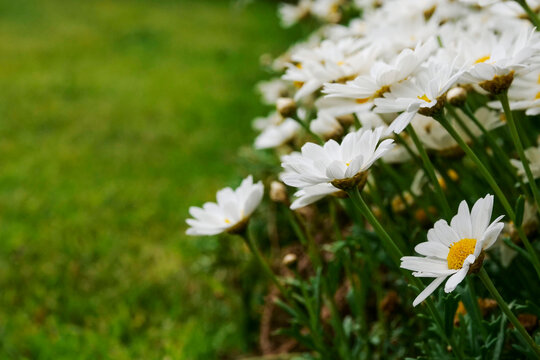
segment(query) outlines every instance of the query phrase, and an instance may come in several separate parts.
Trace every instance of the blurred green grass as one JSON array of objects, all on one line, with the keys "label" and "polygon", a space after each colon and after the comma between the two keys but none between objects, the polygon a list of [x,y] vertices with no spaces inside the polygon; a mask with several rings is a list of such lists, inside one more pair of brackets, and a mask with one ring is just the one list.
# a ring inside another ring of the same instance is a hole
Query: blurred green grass
[{"label": "blurred green grass", "polygon": [[227,1],[122,1],[0,0],[0,232],[0,358],[65,359],[210,359],[246,351],[246,340],[239,329],[240,300],[227,290],[220,277],[205,271],[208,254],[217,246],[214,239],[188,239],[184,234],[188,206],[213,199],[218,188],[239,183],[238,171],[234,166],[238,146],[252,142],[250,119],[264,112],[252,90],[256,81],[264,77],[257,60],[263,52],[279,53],[290,41],[276,20],[274,4],[258,1],[242,9]]}]

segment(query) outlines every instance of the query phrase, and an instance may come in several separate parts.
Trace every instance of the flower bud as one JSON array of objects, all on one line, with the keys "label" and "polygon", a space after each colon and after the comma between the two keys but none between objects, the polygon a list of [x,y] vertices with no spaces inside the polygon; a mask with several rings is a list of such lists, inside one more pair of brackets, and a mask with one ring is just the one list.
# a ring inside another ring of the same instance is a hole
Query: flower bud
[{"label": "flower bud", "polygon": [[297,256],[293,253],[288,253],[283,257],[282,262],[283,265],[289,267],[293,265],[297,262]]},{"label": "flower bud", "polygon": [[294,115],[296,110],[296,105],[295,101],[291,98],[285,98],[281,97],[277,99],[276,103],[276,107],[279,114],[284,118],[290,117]]},{"label": "flower bud", "polygon": [[467,92],[464,88],[460,87],[456,87],[451,89],[450,89],[447,94],[447,101],[452,105],[458,107],[464,105],[467,98]]},{"label": "flower bud", "polygon": [[289,201],[285,185],[281,182],[277,181],[272,181],[270,185],[270,191],[269,195],[271,200],[278,203],[284,203],[282,204],[288,205]]},{"label": "flower bud", "polygon": [[336,117],[336,120],[344,127],[348,127],[354,124],[355,121],[354,116],[355,115],[349,114],[345,114],[347,115],[343,115]]}]

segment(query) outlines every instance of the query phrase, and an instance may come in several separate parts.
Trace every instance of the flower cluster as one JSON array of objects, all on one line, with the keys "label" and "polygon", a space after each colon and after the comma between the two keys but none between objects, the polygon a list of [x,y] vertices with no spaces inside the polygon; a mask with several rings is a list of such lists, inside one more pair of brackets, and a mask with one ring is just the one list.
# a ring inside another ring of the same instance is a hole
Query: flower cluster
[{"label": "flower cluster", "polygon": [[[284,255],[283,269],[272,271],[252,242],[248,244],[281,293],[285,311],[293,317],[287,334],[322,358],[369,358],[373,345],[366,340],[373,331],[399,325],[414,333],[420,326],[396,315],[396,308],[404,306],[402,299],[414,307],[426,301],[438,334],[448,347],[427,346],[421,349],[427,358],[437,358],[448,350],[459,358],[500,356],[501,347],[496,352],[480,342],[497,337],[503,343],[505,318],[509,318],[527,349],[520,353],[517,348],[507,350],[507,357],[540,356],[540,350],[512,312],[487,275],[483,261],[489,259],[490,270],[496,273],[527,271],[527,277],[539,280],[540,264],[535,240],[539,222],[540,196],[535,180],[540,174],[540,126],[533,116],[540,114],[540,36],[534,25],[539,24],[534,1],[410,0],[303,0],[278,6],[283,26],[320,24],[311,34],[265,65],[276,75],[256,85],[270,114],[253,120],[253,128],[260,132],[254,141],[255,154],[250,159],[263,159],[252,171],[271,187],[270,200],[283,205],[269,207],[267,221],[289,220],[272,226],[281,244],[271,253]],[[241,234],[263,195],[263,182],[254,184],[249,176],[236,191],[227,188],[218,192],[217,202],[190,209],[189,235]],[[468,338],[447,330],[455,325],[442,322],[454,319],[454,298],[440,294],[437,307],[429,297],[446,280],[444,292],[453,292],[469,274],[477,274],[506,317],[491,317],[503,331],[488,335],[471,280],[460,294],[467,307]],[[538,289],[527,289],[511,300],[521,303],[532,301],[538,310]],[[418,290],[413,300],[406,289],[390,298],[380,295],[400,287],[403,278]],[[518,291],[510,278],[505,295]],[[278,279],[274,273],[287,274],[295,280]],[[326,332],[324,312],[327,316],[331,337]],[[370,309],[369,295],[379,302]],[[297,253],[279,253],[293,247]],[[425,287],[423,277],[434,279]],[[349,303],[340,308],[338,298]],[[391,330],[385,336],[399,336]],[[378,312],[375,321],[369,312]],[[492,221],[492,213],[502,214]],[[409,256],[414,251],[423,256]]]}]

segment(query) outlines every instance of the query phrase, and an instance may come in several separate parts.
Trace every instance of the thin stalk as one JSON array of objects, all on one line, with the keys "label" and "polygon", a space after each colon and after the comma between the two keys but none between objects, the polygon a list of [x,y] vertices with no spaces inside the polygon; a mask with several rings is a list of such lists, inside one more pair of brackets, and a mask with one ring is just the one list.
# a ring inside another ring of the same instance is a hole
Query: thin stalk
[{"label": "thin stalk", "polygon": [[[374,228],[376,232],[381,239],[384,246],[395,264],[399,267],[401,257],[403,257],[403,254],[373,214],[361,196],[359,190],[356,188],[348,192],[350,197],[357,208],[359,208],[363,215]],[[449,338],[445,335],[443,322],[433,303],[430,299],[426,299],[425,302],[430,313],[441,331],[441,334],[451,347],[456,350],[456,355],[459,359],[463,359],[464,356],[451,338]],[[413,276],[408,272],[402,270],[402,271],[412,284],[418,288],[423,286],[422,282],[417,278]]]},{"label": "thin stalk", "polygon": [[248,230],[246,234],[238,234],[244,241],[253,254],[256,258],[263,270],[269,278],[276,286],[279,290],[284,296],[288,297],[289,293],[288,292],[277,278],[266,261],[262,255],[255,242],[252,235]]},{"label": "thin stalk", "polygon": [[463,107],[461,107],[462,110],[480,130],[497,157],[497,160],[501,159],[504,166],[509,174],[511,174],[514,179],[517,180],[520,186],[524,191],[525,187],[519,176],[517,176],[515,168],[511,164],[510,159],[507,154],[499,145],[491,134],[476,117],[473,112],[469,105],[466,102]]},{"label": "thin stalk", "polygon": [[[358,315],[358,320],[362,328],[366,335],[368,333],[366,305],[367,291],[367,282],[360,284],[357,274],[352,270],[352,252],[349,247],[344,260],[344,265],[347,276],[351,282],[353,290],[353,297],[361,309],[362,314]],[[337,241],[343,241],[341,230],[337,221],[335,202],[330,201],[329,207],[332,225],[334,230]],[[365,271],[361,273],[367,273],[371,272],[371,267],[369,271]],[[367,349],[369,354],[369,346],[368,344]]]},{"label": "thin stalk", "polygon": [[[506,212],[512,221],[515,223],[515,214],[512,207],[497,182],[480,160],[455,130],[449,123],[444,115],[442,113],[436,118],[458,143],[464,151],[477,166],[480,172],[484,177],[501,202]],[[524,232],[522,225],[516,227],[518,233],[527,250],[530,254],[532,263],[539,277],[540,277],[540,262],[536,253],[530,242]]]},{"label": "thin stalk", "polygon": [[539,212],[540,214],[540,195],[533,175],[529,165],[529,161],[526,156],[524,150],[513,116],[511,109],[510,110],[507,94],[507,92],[504,92],[498,96],[498,97],[503,107],[505,114],[507,122],[509,126],[511,136],[519,156],[524,168],[528,181],[530,187]]},{"label": "thin stalk", "polygon": [[[350,351],[347,339],[346,339],[342,321],[334,299],[334,294],[331,293],[329,284],[326,280],[326,277],[322,276],[322,285],[328,307],[329,307],[334,329],[336,332],[338,344],[338,351],[343,359],[350,359]],[[318,247],[301,217],[296,217],[305,230],[305,238],[307,241],[308,252],[314,268],[317,269],[323,267],[323,263],[322,258],[319,252]]]},{"label": "thin stalk", "polygon": [[319,144],[324,144],[324,142],[322,138],[318,135],[313,132],[310,128],[310,125],[306,122],[302,121],[297,115],[295,115],[291,117],[291,118],[301,125],[307,133],[313,137]]},{"label": "thin stalk", "polygon": [[291,210],[287,208],[285,211],[286,215],[293,230],[295,234],[298,238],[300,241],[302,245],[306,246],[307,244],[307,240],[299,224],[295,218],[295,214]]},{"label": "thin stalk", "polygon": [[538,17],[534,11],[530,8],[526,1],[527,0],[515,0],[523,9],[526,13],[529,18],[529,20],[533,23],[537,30],[539,30],[540,28],[540,21]]},{"label": "thin stalk", "polygon": [[436,176],[435,170],[432,163],[427,154],[412,125],[407,126],[407,130],[420,154],[423,162],[424,167],[434,187],[436,196],[437,196],[446,218],[450,218],[451,211],[448,203],[441,186]]},{"label": "thin stalk", "polygon": [[[499,177],[505,181],[505,185],[509,187],[513,190],[513,178],[508,173],[507,169],[501,168],[501,162],[497,160],[492,163],[493,167],[492,169],[496,169],[499,173]],[[462,119],[461,119],[455,111],[452,106],[447,106],[446,108],[459,125],[465,132],[468,137],[473,141],[478,138],[472,132]],[[483,150],[481,154],[477,155],[487,164],[490,163],[491,158],[483,145],[479,147]],[[507,163],[510,167],[511,166],[507,156],[505,156],[508,160],[502,162],[503,164]],[[509,172],[512,172],[511,168]]]},{"label": "thin stalk", "polygon": [[423,166],[422,160],[418,158],[418,154],[415,153],[403,137],[399,134],[394,134],[398,143],[404,147],[411,158],[412,160],[416,162],[419,167]]},{"label": "thin stalk", "polygon": [[484,340],[487,338],[487,333],[485,328],[482,323],[482,316],[478,302],[478,301],[474,287],[474,283],[470,277],[466,277],[467,286],[470,296],[472,300],[472,309],[468,310],[473,312],[472,317],[477,324],[478,327]]},{"label": "thin stalk", "polygon": [[354,189],[348,192],[355,205],[359,208],[363,215],[374,228],[376,232],[381,238],[384,247],[385,247],[393,261],[393,262],[399,266],[401,257],[404,256],[400,249],[395,243],[373,214],[361,196],[359,190],[355,187]]},{"label": "thin stalk", "polygon": [[489,276],[484,268],[482,267],[478,274],[484,285],[491,294],[498,304],[501,309],[508,318],[515,328],[522,339],[531,349],[536,356],[540,358],[540,348],[534,341],[527,332],[513,313],[496,288],[492,282]]}]

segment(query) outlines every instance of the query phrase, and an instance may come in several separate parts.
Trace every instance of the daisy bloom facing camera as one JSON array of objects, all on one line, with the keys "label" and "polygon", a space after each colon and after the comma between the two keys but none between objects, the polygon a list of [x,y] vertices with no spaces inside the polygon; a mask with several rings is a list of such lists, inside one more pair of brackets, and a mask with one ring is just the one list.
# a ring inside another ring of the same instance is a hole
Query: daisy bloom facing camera
[{"label": "daisy bloom facing camera", "polygon": [[413,276],[435,278],[417,297],[413,302],[413,306],[417,306],[436,290],[445,279],[449,278],[444,287],[446,293],[452,292],[463,280],[468,273],[478,271],[482,265],[484,255],[483,251],[491,247],[497,239],[504,226],[501,221],[502,215],[490,223],[493,205],[493,195],[489,195],[476,201],[471,212],[465,201],[461,201],[457,215],[452,218],[450,225],[444,220],[437,221],[427,234],[428,241],[418,244],[414,250],[425,257],[411,256],[401,258],[401,267],[413,271]]},{"label": "daisy bloom facing camera", "polygon": [[300,153],[293,153],[282,157],[282,166],[285,171],[281,174],[281,179],[286,185],[306,190],[296,195],[303,196],[309,194],[316,195],[310,191],[317,185],[317,196],[310,197],[311,201],[301,204],[304,206],[334,191],[351,189],[357,186],[361,187],[365,184],[370,166],[394,146],[392,138],[380,141],[383,136],[384,127],[379,127],[373,130],[362,129],[346,135],[341,143],[331,140],[327,141],[323,146],[312,143],[306,143],[302,148]]}]

